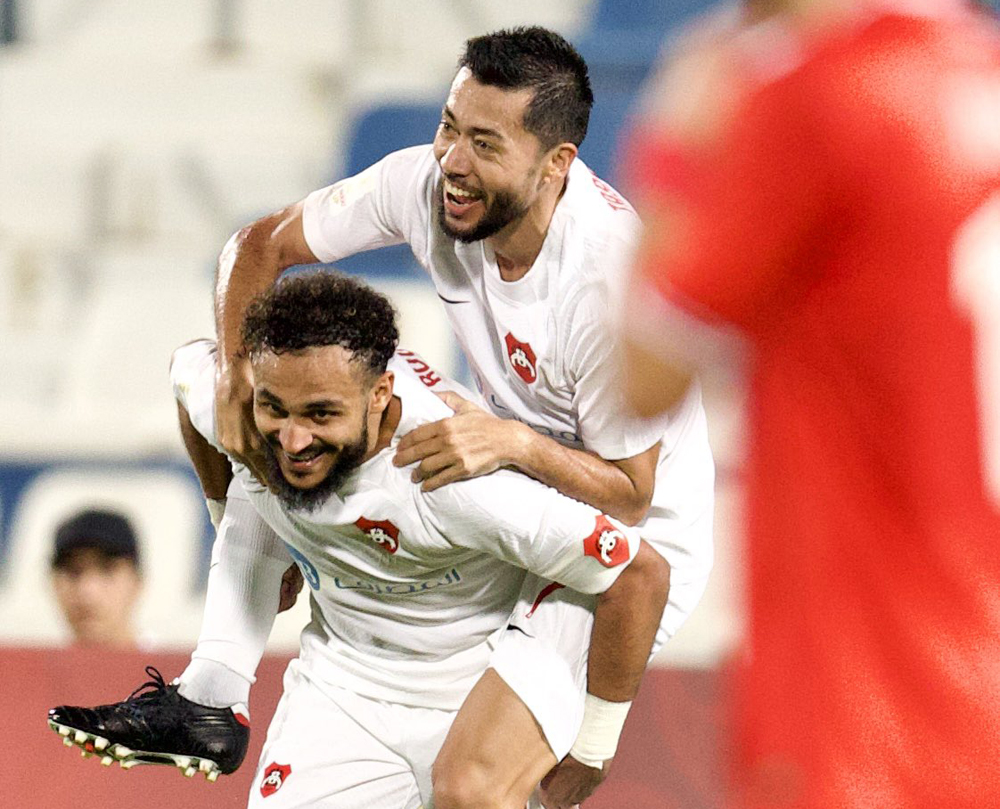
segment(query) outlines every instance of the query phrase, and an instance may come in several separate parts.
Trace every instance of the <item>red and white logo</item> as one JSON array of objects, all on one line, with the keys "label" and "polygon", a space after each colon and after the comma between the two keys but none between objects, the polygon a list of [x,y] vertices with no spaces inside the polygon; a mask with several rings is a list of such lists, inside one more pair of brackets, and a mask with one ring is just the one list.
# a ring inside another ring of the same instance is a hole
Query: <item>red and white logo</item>
[{"label": "red and white logo", "polygon": [[354,524],[382,549],[391,554],[395,554],[399,546],[399,530],[394,524],[387,520],[377,521],[372,521],[362,517]]},{"label": "red and white logo", "polygon": [[517,340],[509,331],[505,338],[506,345],[511,366],[525,383],[530,384],[537,379],[536,364],[536,357],[530,345]]},{"label": "red and white logo", "polygon": [[273,762],[265,769],[263,781],[261,783],[260,790],[263,797],[268,797],[278,791],[292,772],[291,765],[284,765]]},{"label": "red and white logo", "polygon": [[596,559],[606,567],[614,567],[627,561],[630,557],[628,540],[624,533],[614,526],[604,514],[597,516],[594,532],[584,540],[584,554]]}]

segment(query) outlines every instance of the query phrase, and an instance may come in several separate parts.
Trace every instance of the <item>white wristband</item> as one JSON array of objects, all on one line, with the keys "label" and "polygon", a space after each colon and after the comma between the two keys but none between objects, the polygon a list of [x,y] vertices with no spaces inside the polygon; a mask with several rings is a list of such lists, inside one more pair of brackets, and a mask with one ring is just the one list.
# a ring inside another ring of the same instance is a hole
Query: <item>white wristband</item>
[{"label": "white wristband", "polygon": [[226,498],[215,499],[211,498],[206,498],[206,504],[210,516],[210,520],[217,533],[223,517],[226,504]]},{"label": "white wristband", "polygon": [[601,769],[604,762],[614,757],[626,718],[631,706],[631,702],[610,702],[587,693],[585,699],[584,715],[580,730],[570,753],[579,762],[590,767]]}]

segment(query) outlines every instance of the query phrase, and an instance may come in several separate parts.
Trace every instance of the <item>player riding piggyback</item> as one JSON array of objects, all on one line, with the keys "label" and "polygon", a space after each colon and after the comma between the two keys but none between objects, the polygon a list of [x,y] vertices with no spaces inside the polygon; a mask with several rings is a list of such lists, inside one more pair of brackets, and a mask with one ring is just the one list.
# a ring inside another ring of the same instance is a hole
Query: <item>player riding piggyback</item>
[{"label": "player riding piggyback", "polygon": [[[399,790],[430,804],[432,763],[462,703],[486,668],[528,570],[588,594],[618,593],[616,626],[628,614],[629,624],[610,634],[606,653],[641,672],[667,594],[667,565],[641,541],[636,531],[521,474],[505,470],[427,492],[392,460],[401,434],[450,413],[410,355],[396,355],[393,313],[385,299],[353,280],[326,273],[284,280],[249,310],[244,330],[254,370],[254,420],[265,442],[269,487],[237,464],[226,510],[246,499],[288,548],[310,588],[314,619],[303,632],[299,658],[290,666],[283,698],[265,746],[251,805],[279,791],[291,805],[310,805],[322,796],[339,795],[342,806],[354,806],[352,790],[335,772],[356,760],[374,728],[406,719],[411,747],[395,783],[384,785],[374,805],[395,805]],[[178,400],[203,439],[214,444],[214,344],[201,340],[176,351],[171,372]],[[95,709],[58,708],[49,717],[53,725],[81,732],[127,764],[163,755],[133,741],[122,756],[100,726],[127,713],[127,703]],[[337,728],[360,711],[366,716],[358,741],[316,763],[306,751],[330,749],[326,715]],[[575,717],[536,713],[544,732],[565,738]],[[292,771],[276,786],[272,764],[290,762]],[[525,799],[544,771],[529,778]],[[177,685],[159,685],[173,699]],[[601,595],[596,601],[597,622],[602,617]],[[639,643],[629,653],[627,637]],[[448,386],[435,377],[433,388]]]}]

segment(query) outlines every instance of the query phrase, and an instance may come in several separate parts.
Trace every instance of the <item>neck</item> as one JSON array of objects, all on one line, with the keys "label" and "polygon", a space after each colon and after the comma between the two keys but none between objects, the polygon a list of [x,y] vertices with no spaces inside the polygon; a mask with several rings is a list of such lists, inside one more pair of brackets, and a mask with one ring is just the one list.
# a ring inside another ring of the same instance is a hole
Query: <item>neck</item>
[{"label": "neck", "polygon": [[388,405],[381,415],[376,430],[370,424],[370,433],[371,437],[369,445],[369,450],[362,459],[362,463],[373,457],[383,449],[389,446],[401,418],[401,401],[398,396],[393,395]]},{"label": "neck", "polygon": [[495,254],[501,277],[505,281],[519,280],[530,270],[542,248],[555,210],[566,188],[568,177],[560,185],[550,183],[543,186],[536,200],[524,215],[487,240]]}]

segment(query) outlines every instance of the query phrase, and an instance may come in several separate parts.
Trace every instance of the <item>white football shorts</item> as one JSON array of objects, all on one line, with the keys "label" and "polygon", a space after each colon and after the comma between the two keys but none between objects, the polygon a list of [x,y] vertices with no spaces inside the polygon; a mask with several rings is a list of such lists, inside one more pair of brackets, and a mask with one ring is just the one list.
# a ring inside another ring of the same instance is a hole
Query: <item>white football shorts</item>
[{"label": "white football shorts", "polygon": [[[284,690],[270,725],[249,796],[247,809],[433,809],[431,769],[457,711],[413,707],[367,698],[347,690],[315,681],[308,676],[297,658],[289,663],[283,682]],[[542,809],[537,796],[533,796],[525,809]]]},{"label": "white football shorts", "polygon": [[[582,719],[587,680],[587,661],[596,597],[581,594],[529,573],[526,578],[508,625],[492,655],[489,664],[526,705],[538,721],[557,760],[561,760],[569,751],[575,741]],[[709,571],[678,564],[677,546],[662,540],[647,538],[648,543],[671,563],[671,580],[668,600],[653,647],[653,654],[676,633],[699,603],[707,585]],[[712,515],[710,508],[680,532],[674,529],[674,537],[683,534],[688,541],[700,536],[711,544]]]}]

